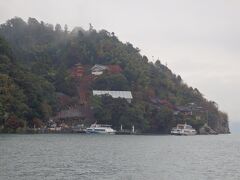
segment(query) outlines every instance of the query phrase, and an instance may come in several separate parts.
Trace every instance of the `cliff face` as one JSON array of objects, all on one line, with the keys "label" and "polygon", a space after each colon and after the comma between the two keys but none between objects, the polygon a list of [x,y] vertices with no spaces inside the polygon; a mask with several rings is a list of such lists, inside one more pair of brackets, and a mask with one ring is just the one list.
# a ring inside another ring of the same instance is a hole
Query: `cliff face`
[{"label": "cliff face", "polygon": [[206,124],[203,125],[199,130],[199,134],[205,135],[212,134],[226,134],[230,133],[227,119],[226,119],[221,118],[216,121],[215,125],[212,125],[211,127]]},{"label": "cliff face", "polygon": [[[28,23],[19,18],[13,18],[0,26],[0,35],[8,42],[12,49],[14,63],[18,64],[24,71],[18,75],[19,71],[13,72],[3,72],[4,64],[0,65],[1,74],[6,74],[11,77],[15,76],[22,77],[15,82],[17,87],[23,87],[24,98],[20,99],[27,105],[24,115],[13,110],[22,108],[15,108],[3,109],[8,114],[13,114],[22,119],[26,120],[29,126],[33,125],[33,119],[37,118],[45,120],[59,112],[69,108],[68,103],[60,107],[54,96],[58,93],[62,93],[70,97],[71,101],[70,105],[74,107],[82,106],[86,102],[90,107],[94,106],[93,113],[96,119],[102,118],[103,123],[111,123],[117,126],[121,123],[127,126],[134,124],[136,129],[143,131],[161,133],[169,133],[169,129],[178,123],[186,122],[198,128],[208,121],[210,127],[219,133],[229,133],[228,120],[227,114],[220,112],[215,103],[204,98],[197,88],[193,88],[189,86],[182,80],[181,76],[175,74],[158,60],[155,63],[149,62],[147,57],[140,54],[140,50],[129,43],[122,43],[114,34],[104,30],[97,31],[91,27],[88,31],[80,29],[76,29],[72,32],[64,31],[60,28],[54,29],[52,24],[40,22],[33,18],[29,18]],[[131,104],[121,100],[115,101],[110,99],[98,100],[91,102],[91,93],[93,88],[96,90],[127,90],[132,92],[133,96],[133,100]],[[91,73],[91,68],[96,64],[104,65],[111,68],[112,70],[92,79],[91,84],[85,89],[84,76],[88,77]],[[77,75],[78,80],[72,76],[71,72],[76,65],[84,67],[84,71]],[[196,111],[196,116],[192,116],[192,107],[186,111],[185,108],[190,104],[194,104]],[[178,111],[177,107],[183,107],[178,117],[174,115]],[[86,100],[86,92],[88,97],[89,101]],[[206,116],[207,111],[209,115],[208,119]],[[35,78],[31,79],[29,74]]]},{"label": "cliff face", "polygon": [[213,106],[208,107],[208,110],[210,110],[210,112],[208,116],[209,117],[208,120],[208,125],[215,131],[220,134],[223,133],[223,134],[228,133],[230,133],[229,127],[228,116],[226,113],[219,111],[217,107],[215,105]]},{"label": "cliff face", "polygon": [[216,120],[216,125],[212,127],[217,133],[224,134],[230,133],[228,119],[227,119],[222,116],[220,116],[219,119]]}]

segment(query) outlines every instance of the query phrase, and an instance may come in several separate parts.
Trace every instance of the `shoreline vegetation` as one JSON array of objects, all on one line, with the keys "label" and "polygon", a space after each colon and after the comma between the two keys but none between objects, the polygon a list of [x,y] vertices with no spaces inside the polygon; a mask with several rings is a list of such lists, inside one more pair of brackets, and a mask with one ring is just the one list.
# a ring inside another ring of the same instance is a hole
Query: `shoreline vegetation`
[{"label": "shoreline vegetation", "polygon": [[115,33],[104,30],[96,30],[90,23],[88,31],[76,26],[71,32],[66,25],[62,28],[60,24],[53,25],[30,17],[27,22],[16,16],[0,26],[0,126],[5,127],[3,132],[30,132],[35,128],[60,128],[64,129],[77,128],[83,124],[87,127],[95,122],[102,124],[108,124],[119,131],[121,125],[126,129],[130,129],[134,124],[136,132],[156,134],[168,134],[172,128],[179,124],[187,123],[199,132],[207,134],[213,132],[221,134],[229,133],[228,115],[220,110],[216,102],[206,99],[199,90],[186,84],[179,75],[174,74],[171,70],[158,59],[151,61],[144,55],[140,54],[140,49],[128,42],[124,43],[119,40]]}]

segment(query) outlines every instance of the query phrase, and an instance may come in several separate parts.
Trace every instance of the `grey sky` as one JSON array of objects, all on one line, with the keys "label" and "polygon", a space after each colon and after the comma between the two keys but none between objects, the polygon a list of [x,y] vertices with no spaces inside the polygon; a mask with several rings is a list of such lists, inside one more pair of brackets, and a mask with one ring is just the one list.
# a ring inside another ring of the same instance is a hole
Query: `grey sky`
[{"label": "grey sky", "polygon": [[22,17],[25,21],[29,17],[34,17],[45,22],[54,24],[59,23],[63,26],[66,24],[71,28],[75,26],[81,26],[87,30],[89,22],[97,29],[105,29],[116,34],[123,42],[129,41],[135,46],[141,49],[141,53],[147,55],[150,60],[158,58],[177,74],[181,75],[185,82],[192,86],[197,88],[209,99],[216,101],[219,105],[221,110],[228,112],[231,122],[240,122],[240,115],[239,111],[240,105],[240,69],[240,1],[236,0],[166,0],[114,0],[48,0],[0,0],[0,23],[4,23],[8,19],[17,16]]}]

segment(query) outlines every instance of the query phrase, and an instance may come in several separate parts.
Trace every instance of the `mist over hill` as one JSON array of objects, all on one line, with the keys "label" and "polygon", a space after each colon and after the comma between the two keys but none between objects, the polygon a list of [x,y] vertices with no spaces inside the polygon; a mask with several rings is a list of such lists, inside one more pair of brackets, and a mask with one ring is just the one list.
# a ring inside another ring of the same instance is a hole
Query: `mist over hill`
[{"label": "mist over hill", "polygon": [[[49,118],[58,117],[59,113],[71,110],[80,114],[79,120],[86,124],[90,124],[96,121],[103,123],[112,124],[114,128],[119,129],[120,124],[129,129],[133,124],[139,132],[168,133],[171,128],[179,123],[187,123],[198,129],[206,123],[214,130],[219,133],[229,133],[228,118],[226,113],[219,111],[217,103],[204,98],[199,90],[184,83],[180,75],[175,74],[158,60],[151,63],[146,56],[140,54],[140,50],[129,43],[122,43],[114,33],[103,30],[96,31],[90,24],[88,31],[78,27],[69,32],[67,25],[62,28],[59,24],[53,25],[31,18],[26,22],[16,16],[0,26],[0,34],[1,38],[0,45],[0,111],[1,123],[5,128],[12,129],[47,125]],[[115,99],[108,96],[96,97],[92,95],[92,90],[131,91],[133,96],[131,104],[122,98]],[[90,69],[97,64],[106,67],[115,67],[115,70],[109,70],[98,76],[93,76]],[[74,68],[80,68],[84,72],[79,76],[74,73]]]}]

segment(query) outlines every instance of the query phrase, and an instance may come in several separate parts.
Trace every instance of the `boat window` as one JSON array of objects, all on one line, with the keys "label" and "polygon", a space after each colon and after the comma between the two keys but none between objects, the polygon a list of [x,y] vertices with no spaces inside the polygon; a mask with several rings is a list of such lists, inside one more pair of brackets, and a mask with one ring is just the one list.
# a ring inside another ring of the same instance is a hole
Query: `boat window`
[{"label": "boat window", "polygon": [[105,129],[96,129],[95,127],[95,131],[105,131]]}]

